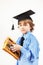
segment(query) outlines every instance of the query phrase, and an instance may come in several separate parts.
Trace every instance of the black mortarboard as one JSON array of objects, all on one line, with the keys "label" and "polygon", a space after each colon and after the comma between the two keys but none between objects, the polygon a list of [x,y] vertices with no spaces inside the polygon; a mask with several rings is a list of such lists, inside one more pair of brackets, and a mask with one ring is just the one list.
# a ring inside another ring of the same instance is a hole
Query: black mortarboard
[{"label": "black mortarboard", "polygon": [[35,12],[31,10],[30,10],[28,11],[27,11],[18,15],[13,17],[14,18],[18,20],[18,22],[22,20],[28,19],[32,20],[33,19],[29,16],[35,14]]}]

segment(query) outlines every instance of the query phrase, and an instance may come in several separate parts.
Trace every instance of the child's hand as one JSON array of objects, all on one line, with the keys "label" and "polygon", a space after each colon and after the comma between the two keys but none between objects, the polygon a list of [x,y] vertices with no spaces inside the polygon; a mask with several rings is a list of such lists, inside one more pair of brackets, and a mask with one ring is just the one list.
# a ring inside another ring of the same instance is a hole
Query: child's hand
[{"label": "child's hand", "polygon": [[16,44],[12,44],[14,45],[10,47],[11,51],[14,52],[21,49],[23,47],[21,46]]},{"label": "child's hand", "polygon": [[17,44],[14,44],[14,50],[16,50],[16,51],[21,49],[23,47]]}]

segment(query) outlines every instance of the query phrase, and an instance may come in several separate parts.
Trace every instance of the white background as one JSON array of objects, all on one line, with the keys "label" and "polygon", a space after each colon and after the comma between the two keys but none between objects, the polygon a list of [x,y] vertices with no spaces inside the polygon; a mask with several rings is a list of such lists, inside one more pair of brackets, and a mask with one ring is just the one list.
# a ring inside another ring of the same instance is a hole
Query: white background
[{"label": "white background", "polygon": [[[20,32],[17,27],[17,20],[13,19],[12,17],[17,15],[18,14],[19,14],[28,10],[31,9],[37,13],[31,16],[33,18],[35,25],[35,29],[33,33],[37,38],[39,42],[40,49],[39,60],[39,65],[43,65],[43,0],[0,0],[0,65],[6,65],[4,64],[9,65],[15,65],[16,64],[16,60],[10,55],[4,51],[2,50],[3,44],[6,38],[6,37],[10,37],[15,41],[16,41],[20,33],[21,36]],[[14,23],[15,28],[16,29],[12,31],[11,29],[12,23]]]}]

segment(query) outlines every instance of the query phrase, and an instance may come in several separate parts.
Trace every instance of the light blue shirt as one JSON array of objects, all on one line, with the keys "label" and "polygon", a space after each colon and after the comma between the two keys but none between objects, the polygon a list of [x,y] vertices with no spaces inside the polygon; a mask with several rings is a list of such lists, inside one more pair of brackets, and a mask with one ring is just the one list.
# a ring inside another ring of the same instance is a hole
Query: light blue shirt
[{"label": "light blue shirt", "polygon": [[[31,32],[26,32],[28,33],[21,35],[23,36],[25,40],[23,41],[23,45],[21,49],[20,48],[21,54],[20,58],[21,59],[17,60],[17,64],[15,65],[38,65],[39,53],[39,44],[36,38]],[[16,43],[20,45],[20,43],[21,37],[19,37]]]}]

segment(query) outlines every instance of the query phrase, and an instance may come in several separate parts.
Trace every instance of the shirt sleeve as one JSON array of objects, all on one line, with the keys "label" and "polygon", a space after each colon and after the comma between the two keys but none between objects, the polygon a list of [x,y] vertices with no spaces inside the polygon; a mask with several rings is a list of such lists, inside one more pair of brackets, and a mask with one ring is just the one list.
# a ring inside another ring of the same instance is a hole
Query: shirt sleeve
[{"label": "shirt sleeve", "polygon": [[31,57],[30,56],[30,51],[26,49],[23,47],[20,49],[21,53],[23,53],[26,57],[27,58]]},{"label": "shirt sleeve", "polygon": [[28,51],[27,49],[23,47],[20,49],[21,53],[25,54],[26,55],[26,59],[27,57],[32,63],[37,57],[38,59],[39,53],[39,48],[38,41],[33,37],[31,37],[31,41],[29,46],[28,47]]},{"label": "shirt sleeve", "polygon": [[33,57],[31,57],[31,61],[35,61],[34,60],[39,58],[39,52],[40,48],[39,50],[39,44],[38,40],[34,37],[31,37],[31,43],[29,47],[30,50]]}]

